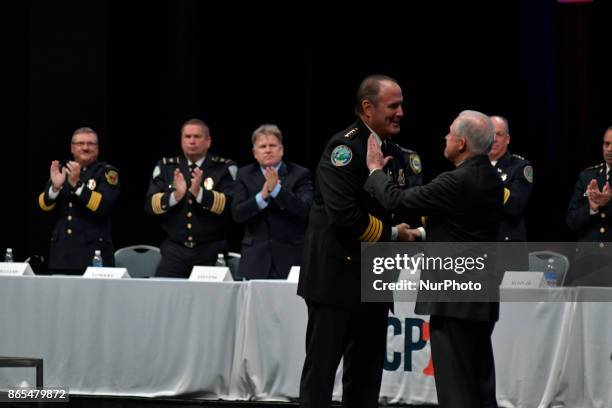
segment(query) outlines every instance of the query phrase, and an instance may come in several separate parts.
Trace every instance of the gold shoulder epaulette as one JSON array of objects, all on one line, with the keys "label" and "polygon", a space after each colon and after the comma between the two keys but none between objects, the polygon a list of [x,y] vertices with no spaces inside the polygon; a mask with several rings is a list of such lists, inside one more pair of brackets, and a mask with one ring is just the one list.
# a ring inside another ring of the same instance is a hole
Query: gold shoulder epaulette
[{"label": "gold shoulder epaulette", "polygon": [[523,157],[517,154],[512,154],[512,158],[513,157],[526,161],[527,160]]},{"label": "gold shoulder epaulette", "polygon": [[357,134],[358,128],[353,128],[347,132],[344,136],[344,138],[351,139]]}]

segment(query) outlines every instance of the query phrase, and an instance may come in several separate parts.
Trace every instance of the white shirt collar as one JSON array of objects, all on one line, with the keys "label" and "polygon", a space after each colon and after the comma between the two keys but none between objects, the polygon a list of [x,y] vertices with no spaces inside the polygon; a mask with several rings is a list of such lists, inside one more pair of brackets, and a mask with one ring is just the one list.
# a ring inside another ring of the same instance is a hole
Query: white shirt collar
[{"label": "white shirt collar", "polygon": [[379,135],[375,132],[364,122],[365,126],[369,129],[372,134],[377,142],[378,146],[381,146],[382,144],[382,140]]},{"label": "white shirt collar", "polygon": [[202,163],[205,161],[206,157],[207,156],[203,156],[202,158],[194,163],[193,163],[188,159],[188,165],[191,166],[192,164],[194,164],[198,167],[201,167]]}]

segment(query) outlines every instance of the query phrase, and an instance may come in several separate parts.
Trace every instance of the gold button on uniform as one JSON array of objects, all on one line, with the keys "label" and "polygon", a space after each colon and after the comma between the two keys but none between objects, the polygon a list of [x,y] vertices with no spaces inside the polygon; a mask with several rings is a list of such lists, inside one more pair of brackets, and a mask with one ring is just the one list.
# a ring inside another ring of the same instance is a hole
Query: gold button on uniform
[{"label": "gold button on uniform", "polygon": [[606,214],[602,212],[600,216],[602,217],[600,218],[605,218],[606,216]]},{"label": "gold button on uniform", "polygon": [[189,199],[188,202],[188,203],[190,206],[193,202],[193,200]]},{"label": "gold button on uniform", "polygon": [[70,206],[68,207],[73,207],[73,203],[71,202],[70,201],[68,205]]},{"label": "gold button on uniform", "polygon": [[605,228],[603,227],[600,228],[600,233],[603,233],[601,234],[605,233]]},{"label": "gold button on uniform", "polygon": [[187,226],[188,229],[191,229],[192,228],[192,224],[190,223],[188,223]]},{"label": "gold button on uniform", "polygon": [[602,242],[600,242],[599,245],[600,248],[603,248],[604,247],[604,243]]},{"label": "gold button on uniform", "polygon": [[189,236],[187,237],[188,241],[193,241],[193,237],[191,236]]},{"label": "gold button on uniform", "polygon": [[346,260],[350,262],[352,259],[349,255],[348,257],[347,255]]},{"label": "gold button on uniform", "polygon": [[186,216],[189,218],[193,217],[192,216],[192,213],[190,212],[188,212]]},{"label": "gold button on uniform", "polygon": [[72,216],[70,215],[67,217],[68,221],[71,221],[72,220]]},{"label": "gold button on uniform", "polygon": [[67,234],[70,235],[72,234],[72,230],[71,229],[67,229]]}]

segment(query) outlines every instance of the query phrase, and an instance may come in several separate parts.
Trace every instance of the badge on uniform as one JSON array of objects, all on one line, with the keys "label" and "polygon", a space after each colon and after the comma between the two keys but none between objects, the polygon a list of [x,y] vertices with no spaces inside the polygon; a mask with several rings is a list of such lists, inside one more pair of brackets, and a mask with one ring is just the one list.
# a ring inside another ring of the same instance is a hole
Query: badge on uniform
[{"label": "badge on uniform", "polygon": [[416,175],[420,174],[422,170],[422,166],[418,154],[412,153],[409,158],[409,163],[412,170]]},{"label": "badge on uniform", "polygon": [[87,183],[87,187],[91,190],[95,190],[96,186],[96,181],[92,178],[93,179],[89,179]]},{"label": "badge on uniform", "polygon": [[533,170],[532,166],[528,165],[524,167],[523,172],[523,173],[525,177],[528,182],[533,183]]},{"label": "badge on uniform", "polygon": [[339,145],[332,151],[331,156],[331,161],[334,166],[338,167],[342,167],[348,165],[352,159],[353,154],[351,150],[348,146],[344,145]]},{"label": "badge on uniform", "polygon": [[205,189],[210,191],[211,190],[213,189],[214,183],[213,179],[211,177],[207,177],[204,181],[204,183],[203,184]]},{"label": "badge on uniform", "polygon": [[118,175],[117,171],[113,170],[108,170],[107,172],[106,170],[105,176],[108,183],[112,185],[117,185],[118,183]]},{"label": "badge on uniform", "polygon": [[405,186],[405,176],[404,169],[399,169],[398,171],[397,184],[400,186]]}]

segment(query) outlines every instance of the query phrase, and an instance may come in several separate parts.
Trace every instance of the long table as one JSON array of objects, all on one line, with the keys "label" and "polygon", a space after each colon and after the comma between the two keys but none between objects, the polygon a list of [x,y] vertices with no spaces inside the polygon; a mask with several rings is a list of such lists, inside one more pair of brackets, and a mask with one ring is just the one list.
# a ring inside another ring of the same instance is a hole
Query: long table
[{"label": "long table", "polygon": [[[75,394],[155,397],[182,396],[244,400],[287,400],[297,398],[304,353],[306,310],[304,302],[296,294],[296,284],[282,281],[258,281],[227,283],[213,283],[163,279],[133,279],[111,280],[53,276],[17,277],[1,276],[0,281],[0,355],[44,358],[46,386],[66,386]],[[496,326],[493,337],[497,376],[497,393],[500,407],[545,407],[551,404],[575,407],[612,407],[612,302],[580,302],[584,298],[612,296],[612,288],[564,288],[544,290],[552,302],[515,302],[502,304],[500,321]],[[411,404],[436,402],[435,387],[431,369],[427,319],[413,314],[413,303],[398,303],[389,318],[388,345],[380,399],[388,402]],[[33,384],[32,374],[20,369],[2,368],[0,372],[0,388],[18,384],[25,380]],[[337,374],[334,398],[341,399],[341,367]]]}]

